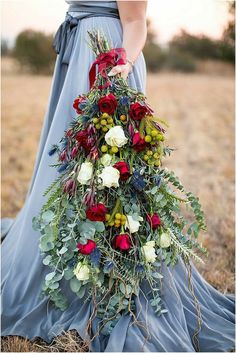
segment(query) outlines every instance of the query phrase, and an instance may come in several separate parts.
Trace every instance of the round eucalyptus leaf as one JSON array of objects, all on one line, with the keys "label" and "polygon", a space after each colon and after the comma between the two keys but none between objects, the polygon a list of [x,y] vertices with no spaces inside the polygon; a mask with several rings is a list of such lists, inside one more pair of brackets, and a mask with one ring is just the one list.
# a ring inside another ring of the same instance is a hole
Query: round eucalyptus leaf
[{"label": "round eucalyptus leaf", "polygon": [[54,271],[52,272],[47,274],[45,278],[46,281],[49,281],[53,279],[53,278],[56,274],[56,272]]},{"label": "round eucalyptus leaf", "polygon": [[54,216],[54,212],[50,210],[45,211],[42,215],[43,222],[44,221],[48,223],[52,221]]},{"label": "round eucalyptus leaf", "polygon": [[75,277],[74,277],[70,279],[70,287],[73,292],[76,293],[80,290],[81,286],[81,282]]}]

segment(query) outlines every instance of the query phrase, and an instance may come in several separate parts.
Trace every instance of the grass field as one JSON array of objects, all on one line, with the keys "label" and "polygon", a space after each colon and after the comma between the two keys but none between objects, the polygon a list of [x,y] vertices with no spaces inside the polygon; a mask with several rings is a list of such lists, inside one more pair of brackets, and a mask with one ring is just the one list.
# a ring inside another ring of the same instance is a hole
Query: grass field
[{"label": "grass field", "polygon": [[[199,74],[161,73],[154,75],[149,75],[148,80],[147,94],[150,103],[155,109],[158,116],[168,121],[170,126],[167,136],[168,144],[177,149],[164,163],[168,168],[173,169],[182,181],[187,190],[191,190],[199,196],[206,215],[208,231],[200,236],[202,241],[210,252],[205,265],[196,265],[207,281],[223,292],[234,292],[234,286],[234,82],[232,76],[227,76]],[[51,77],[41,77],[12,73],[8,62],[3,61],[2,66],[2,216],[14,217],[22,206],[32,171],[40,132],[46,108],[51,81]],[[3,351],[81,351],[81,344],[76,334],[72,332],[56,339],[52,346],[48,346],[39,340],[35,344],[16,337],[3,339]]]}]

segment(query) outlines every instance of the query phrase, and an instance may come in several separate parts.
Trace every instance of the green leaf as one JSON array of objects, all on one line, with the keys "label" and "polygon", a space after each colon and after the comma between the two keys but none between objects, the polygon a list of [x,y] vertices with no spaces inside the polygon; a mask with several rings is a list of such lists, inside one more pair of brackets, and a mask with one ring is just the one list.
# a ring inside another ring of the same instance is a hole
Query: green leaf
[{"label": "green leaf", "polygon": [[71,237],[73,236],[69,235],[64,238],[62,238],[62,242],[66,242],[71,239],[73,238]]},{"label": "green leaf", "polygon": [[160,193],[159,192],[155,198],[155,202],[158,202],[156,203],[160,202],[164,195]]},{"label": "green leaf", "polygon": [[42,218],[44,222],[48,223],[52,221],[54,217],[54,212],[50,210],[45,211],[42,215]]},{"label": "green leaf", "polygon": [[76,293],[79,298],[82,299],[85,294],[86,286],[82,286],[84,287],[81,287],[79,291]]},{"label": "green leaf", "polygon": [[52,282],[54,283],[49,283],[48,287],[51,289],[55,289],[59,288],[59,283],[57,282]]},{"label": "green leaf", "polygon": [[39,219],[37,217],[33,217],[32,220],[32,226],[33,230],[38,231],[40,231],[41,227],[41,225]]},{"label": "green leaf", "polygon": [[67,280],[70,280],[73,276],[74,278],[73,268],[69,268],[65,270],[64,274],[64,278]]},{"label": "green leaf", "polygon": [[96,231],[95,225],[94,222],[93,222],[85,221],[87,222],[82,222],[79,226],[79,231],[81,236],[86,238],[89,239],[89,238],[91,239],[93,238]]},{"label": "green leaf", "polygon": [[140,211],[139,206],[136,204],[132,204],[132,209],[133,213],[136,213]]},{"label": "green leaf", "polygon": [[119,287],[121,292],[125,295],[126,295],[126,292],[124,283],[122,283],[124,282],[120,283]]},{"label": "green leaf", "polygon": [[95,227],[97,232],[103,232],[105,230],[105,226],[103,222],[97,222],[99,221],[95,222],[93,223],[95,223]]},{"label": "green leaf", "polygon": [[46,281],[49,281],[53,279],[53,278],[56,274],[56,272],[54,271],[52,272],[47,274],[45,278]]},{"label": "green leaf", "polygon": [[54,243],[50,241],[50,238],[46,235],[44,235],[40,237],[40,241],[39,248],[40,248],[42,252],[46,252],[52,250],[54,247]]},{"label": "green leaf", "polygon": [[49,265],[50,262],[52,257],[50,256],[52,255],[47,255],[43,260],[43,264],[45,265]]},{"label": "green leaf", "polygon": [[68,248],[67,250],[67,247],[64,246],[60,249],[59,254],[65,254],[63,253],[67,252]]},{"label": "green leaf", "polygon": [[81,281],[80,281],[75,277],[74,277],[70,279],[70,287],[73,292],[76,293],[80,290],[81,286]]},{"label": "green leaf", "polygon": [[153,196],[156,192],[157,194],[158,188],[156,185],[155,187],[153,187],[150,191]]}]

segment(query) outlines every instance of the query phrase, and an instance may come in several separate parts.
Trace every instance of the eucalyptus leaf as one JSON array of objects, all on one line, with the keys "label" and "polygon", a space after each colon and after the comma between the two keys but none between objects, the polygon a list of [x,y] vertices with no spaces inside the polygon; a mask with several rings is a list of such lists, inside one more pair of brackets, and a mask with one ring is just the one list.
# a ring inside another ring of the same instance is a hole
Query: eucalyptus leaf
[{"label": "eucalyptus leaf", "polygon": [[150,190],[150,191],[152,195],[156,194],[158,190],[158,187],[156,186],[154,187]]},{"label": "eucalyptus leaf", "polygon": [[55,289],[59,288],[59,283],[57,282],[52,282],[54,283],[49,283],[49,288],[51,289]]},{"label": "eucalyptus leaf", "polygon": [[54,212],[50,210],[45,211],[42,215],[42,220],[47,223],[51,222],[53,220],[54,216]]},{"label": "eucalyptus leaf", "polygon": [[69,269],[65,269],[64,276],[65,279],[68,280],[70,280],[73,276],[74,278],[73,268],[67,268]]},{"label": "eucalyptus leaf", "polygon": [[84,287],[81,287],[79,291],[76,293],[79,298],[82,299],[84,297],[86,289],[86,286],[82,286]]},{"label": "eucalyptus leaf", "polygon": [[40,237],[40,240],[39,247],[42,252],[46,252],[52,250],[54,247],[54,243],[51,242],[49,237],[47,235],[43,235],[45,236]]},{"label": "eucalyptus leaf", "polygon": [[52,280],[53,278],[56,274],[56,272],[54,271],[50,273],[49,273],[45,276],[45,280],[48,281]]},{"label": "eucalyptus leaf", "polygon": [[60,249],[59,254],[65,254],[63,253],[67,252],[68,248],[64,246]]},{"label": "eucalyptus leaf", "polygon": [[95,223],[96,231],[99,232],[103,232],[105,230],[105,226],[103,222],[97,222],[99,221],[95,222],[93,223]]},{"label": "eucalyptus leaf", "polygon": [[75,277],[74,277],[70,279],[70,287],[73,292],[76,293],[80,290],[81,286],[81,281],[80,281]]},{"label": "eucalyptus leaf", "polygon": [[49,265],[50,262],[52,257],[50,256],[52,255],[47,255],[43,260],[43,264],[45,265]]}]

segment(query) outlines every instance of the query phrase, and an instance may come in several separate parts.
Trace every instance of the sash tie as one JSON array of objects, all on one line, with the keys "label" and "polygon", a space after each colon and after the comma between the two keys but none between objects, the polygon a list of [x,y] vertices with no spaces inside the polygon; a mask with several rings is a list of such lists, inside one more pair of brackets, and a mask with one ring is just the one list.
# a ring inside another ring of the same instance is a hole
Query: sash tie
[{"label": "sash tie", "polygon": [[[82,4],[77,6],[73,5],[69,7],[65,21],[60,25],[54,37],[52,45],[56,53],[62,55],[62,63],[69,64],[70,59],[74,43],[75,38],[80,21],[86,18],[93,17],[110,17],[114,18],[119,19],[119,14],[118,9],[105,7],[101,6],[96,6],[90,7]],[[69,14],[68,11],[83,12],[78,16],[74,17]]]}]

